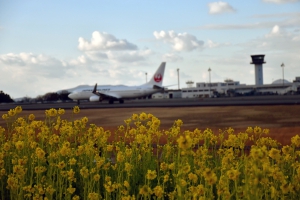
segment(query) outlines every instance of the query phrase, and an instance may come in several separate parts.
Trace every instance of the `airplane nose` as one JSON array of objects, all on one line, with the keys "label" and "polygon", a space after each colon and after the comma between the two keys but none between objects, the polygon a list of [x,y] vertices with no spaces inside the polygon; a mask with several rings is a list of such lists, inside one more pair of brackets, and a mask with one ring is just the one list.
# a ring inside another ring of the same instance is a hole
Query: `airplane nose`
[{"label": "airplane nose", "polygon": [[71,99],[74,99],[76,95],[77,94],[71,93],[67,96]]}]

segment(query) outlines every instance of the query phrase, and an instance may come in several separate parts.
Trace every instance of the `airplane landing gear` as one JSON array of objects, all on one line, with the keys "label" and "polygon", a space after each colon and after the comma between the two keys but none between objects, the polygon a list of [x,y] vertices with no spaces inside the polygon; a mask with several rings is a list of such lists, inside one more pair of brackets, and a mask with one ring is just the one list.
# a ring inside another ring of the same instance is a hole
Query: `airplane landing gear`
[{"label": "airplane landing gear", "polygon": [[109,99],[109,104],[113,104],[114,102],[114,100],[113,99]]},{"label": "airplane landing gear", "polygon": [[80,100],[77,100],[77,105],[80,105]]},{"label": "airplane landing gear", "polygon": [[119,101],[120,104],[123,104],[124,102],[123,98],[122,100],[121,98]]}]

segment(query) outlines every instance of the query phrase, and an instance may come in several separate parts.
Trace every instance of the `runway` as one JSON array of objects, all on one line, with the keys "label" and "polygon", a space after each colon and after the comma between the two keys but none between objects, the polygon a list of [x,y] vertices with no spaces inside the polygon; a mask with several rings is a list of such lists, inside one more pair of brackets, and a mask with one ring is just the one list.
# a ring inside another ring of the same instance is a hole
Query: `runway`
[{"label": "runway", "polygon": [[[101,102],[80,102],[79,106],[81,109],[102,108],[122,108],[145,107],[181,107],[204,106],[240,106],[263,105],[300,105],[300,95],[289,95],[287,96],[260,96],[238,97],[209,98],[194,98],[184,99],[180,98],[176,99],[148,99],[132,100],[128,100],[121,104],[117,101],[113,104],[109,104],[107,101]],[[44,110],[52,108],[57,108],[70,109],[77,105],[77,102],[69,102],[61,103],[56,102],[54,103],[14,103],[0,104],[0,111],[6,111],[14,108],[17,106],[22,106],[23,110]]]}]

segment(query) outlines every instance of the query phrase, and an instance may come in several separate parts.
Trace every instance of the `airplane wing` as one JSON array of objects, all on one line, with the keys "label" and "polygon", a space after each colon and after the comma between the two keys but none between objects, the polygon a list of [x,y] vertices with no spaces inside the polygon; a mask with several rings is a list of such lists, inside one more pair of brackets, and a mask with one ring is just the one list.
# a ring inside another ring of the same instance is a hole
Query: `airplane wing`
[{"label": "airplane wing", "polygon": [[109,98],[115,98],[119,99],[122,97],[118,95],[110,92],[104,91],[106,92],[98,91],[97,90],[97,83],[96,83],[92,92],[94,94],[98,96]]},{"label": "airplane wing", "polygon": [[171,86],[178,85],[176,84],[172,85],[164,86],[153,85],[153,89],[164,89]]},{"label": "airplane wing", "polygon": [[122,97],[118,95],[113,93],[107,92],[100,92],[102,91],[98,92],[99,95],[100,93],[99,97],[101,95],[102,96],[110,98],[112,97],[113,98],[119,99]]}]

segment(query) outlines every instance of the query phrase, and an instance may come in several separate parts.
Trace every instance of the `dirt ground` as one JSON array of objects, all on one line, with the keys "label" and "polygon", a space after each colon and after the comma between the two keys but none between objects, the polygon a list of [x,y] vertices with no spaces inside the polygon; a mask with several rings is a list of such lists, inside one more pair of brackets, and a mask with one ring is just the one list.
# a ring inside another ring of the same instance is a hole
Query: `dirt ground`
[{"label": "dirt ground", "polygon": [[[92,123],[102,127],[113,131],[120,125],[125,125],[124,120],[130,118],[134,113],[139,114],[143,112],[152,114],[161,120],[161,129],[167,129],[171,127],[175,120],[180,119],[184,122],[182,128],[186,130],[193,130],[197,128],[204,131],[208,127],[217,133],[219,129],[225,129],[231,127],[235,130],[236,133],[244,131],[250,126],[258,126],[270,129],[270,136],[284,144],[290,144],[290,138],[297,134],[300,134],[300,105],[283,105],[281,106],[237,106],[203,107],[190,107],[140,108],[118,108],[96,109],[82,109],[78,115],[72,115],[72,110],[66,110],[66,114],[62,118],[69,120],[75,119],[87,116],[89,120],[89,124]],[[37,120],[43,120],[45,117],[45,111],[41,110],[42,111],[22,111],[21,116],[27,116],[31,113],[35,115]],[[5,121],[1,119],[0,122],[0,126],[5,127]],[[7,112],[0,111],[0,116]]]}]

